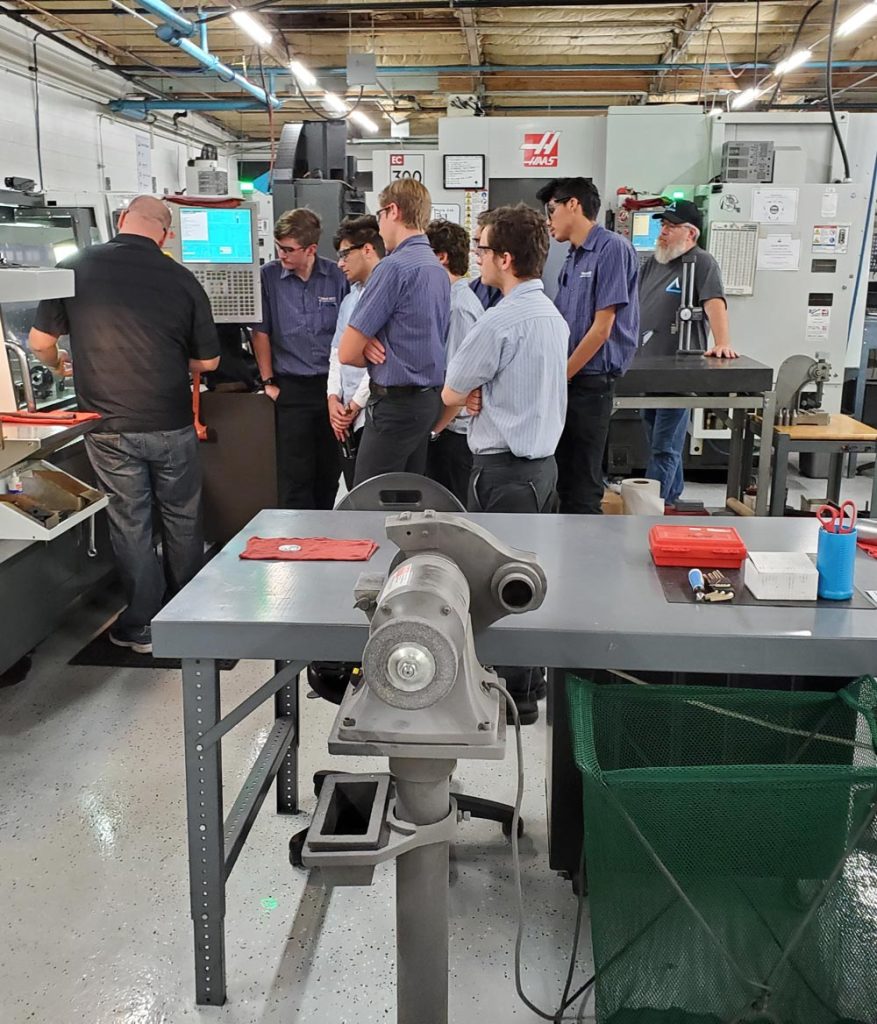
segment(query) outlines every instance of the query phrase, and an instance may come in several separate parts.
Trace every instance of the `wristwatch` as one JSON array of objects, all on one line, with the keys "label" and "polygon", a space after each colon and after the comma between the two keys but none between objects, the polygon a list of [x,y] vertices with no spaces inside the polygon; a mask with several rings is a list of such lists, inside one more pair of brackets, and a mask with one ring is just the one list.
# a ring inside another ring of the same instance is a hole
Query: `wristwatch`
[{"label": "wristwatch", "polygon": [[277,381],[275,377],[272,376],[267,378],[259,378],[259,384],[263,387],[271,385],[272,386],[277,386]]}]

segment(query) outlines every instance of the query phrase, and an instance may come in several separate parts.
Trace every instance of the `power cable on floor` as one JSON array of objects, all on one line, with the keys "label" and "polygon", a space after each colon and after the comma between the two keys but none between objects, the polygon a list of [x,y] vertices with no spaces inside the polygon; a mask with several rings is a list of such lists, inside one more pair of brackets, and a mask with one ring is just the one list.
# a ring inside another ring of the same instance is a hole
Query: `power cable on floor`
[{"label": "power cable on floor", "polygon": [[[584,909],[584,884],[579,887],[574,935],[567,976],[560,1007],[553,1013],[547,1013],[535,1005],[523,991],[521,972],[521,957],[525,927],[525,919],[518,833],[524,789],[524,766],[520,719],[518,709],[505,686],[498,682],[489,682],[487,687],[497,690],[503,697],[513,716],[516,736],[517,770],[517,787],[511,826],[512,857],[515,880],[517,912],[517,927],[514,956],[515,982],[517,994],[524,1004],[539,1017],[554,1024],[560,1024],[564,1021],[583,1020],[579,1013],[575,1017],[563,1014],[578,998],[582,996],[584,1008],[586,994],[597,980],[595,974],[571,996],[569,995],[575,968]],[[582,882],[583,878],[584,849],[583,845],[582,862]]]}]

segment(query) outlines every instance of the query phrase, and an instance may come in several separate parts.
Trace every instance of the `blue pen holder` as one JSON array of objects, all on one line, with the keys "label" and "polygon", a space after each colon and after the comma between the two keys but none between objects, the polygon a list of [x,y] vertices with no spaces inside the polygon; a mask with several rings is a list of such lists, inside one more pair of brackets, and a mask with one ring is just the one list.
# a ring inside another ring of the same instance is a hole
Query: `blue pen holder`
[{"label": "blue pen holder", "polygon": [[857,535],[855,528],[851,532],[839,533],[830,532],[824,529],[819,529],[816,564],[819,576],[818,583],[818,597],[823,599],[838,600],[847,600],[853,597]]}]

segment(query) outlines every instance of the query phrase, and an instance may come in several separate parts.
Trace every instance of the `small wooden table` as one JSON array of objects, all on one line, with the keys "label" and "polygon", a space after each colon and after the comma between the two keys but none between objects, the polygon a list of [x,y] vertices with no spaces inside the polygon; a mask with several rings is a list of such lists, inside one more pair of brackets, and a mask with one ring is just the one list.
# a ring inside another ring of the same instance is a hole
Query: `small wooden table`
[{"label": "small wooden table", "polygon": [[[806,425],[774,426],[772,443],[774,448],[770,505],[770,516],[782,516],[784,512],[789,455],[793,452],[831,455],[827,489],[827,499],[836,503],[840,501],[843,455],[850,453],[877,453],[877,429],[862,423],[845,414],[832,414],[827,425]],[[877,471],[875,473],[870,502],[871,515],[877,505]]]}]

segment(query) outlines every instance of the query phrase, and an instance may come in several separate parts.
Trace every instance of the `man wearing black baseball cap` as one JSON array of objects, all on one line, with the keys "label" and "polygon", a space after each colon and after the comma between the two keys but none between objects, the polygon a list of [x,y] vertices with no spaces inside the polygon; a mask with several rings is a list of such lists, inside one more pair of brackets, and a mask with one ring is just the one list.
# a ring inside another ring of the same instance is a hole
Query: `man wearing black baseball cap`
[{"label": "man wearing black baseball cap", "polygon": [[[654,253],[641,270],[639,281],[641,344],[639,351],[647,356],[676,354],[679,342],[678,335],[672,331],[682,298],[682,258],[687,254],[694,255],[694,306],[703,308],[706,320],[692,321],[692,347],[710,358],[736,358],[730,342],[727,306],[719,267],[714,258],[698,245],[702,227],[701,213],[693,202],[680,199],[672,202],[652,217],[663,222]],[[682,460],[690,414],[688,409],[654,409],[641,411],[649,443],[650,455],[645,476],[660,481],[662,497],[668,505],[674,505],[683,490]],[[713,334],[714,346],[708,350],[707,341],[708,330]]]}]

